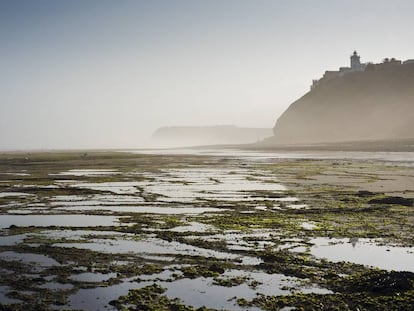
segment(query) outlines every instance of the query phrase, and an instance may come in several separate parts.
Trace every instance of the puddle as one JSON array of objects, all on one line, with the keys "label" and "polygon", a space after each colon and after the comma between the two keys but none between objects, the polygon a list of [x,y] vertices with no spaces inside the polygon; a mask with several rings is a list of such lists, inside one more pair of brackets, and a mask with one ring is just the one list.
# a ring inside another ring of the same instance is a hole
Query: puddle
[{"label": "puddle", "polygon": [[144,192],[161,195],[158,200],[164,202],[190,202],[204,200],[235,201],[246,201],[269,200],[279,201],[282,200],[290,200],[285,198],[269,198],[265,196],[252,195],[257,191],[267,191],[275,193],[281,193],[287,189],[279,183],[272,182],[268,182],[269,178],[257,176],[250,178],[251,171],[237,168],[237,170],[227,169],[174,169],[163,171],[166,176],[153,176],[159,181],[148,183]]},{"label": "puddle", "polygon": [[[279,274],[270,274],[263,272],[245,272],[237,270],[233,270],[227,271],[219,277],[222,279],[238,277],[247,278],[242,284],[230,287],[224,287],[219,285],[215,285],[213,278],[180,279],[172,282],[168,281],[171,277],[172,271],[166,270],[159,274],[149,275],[144,275],[139,277],[140,282],[132,282],[130,278],[119,284],[106,287],[101,287],[90,289],[81,289],[69,298],[71,308],[92,310],[113,309],[113,306],[108,305],[109,301],[116,299],[120,296],[126,295],[130,289],[137,289],[154,284],[155,280],[158,285],[167,289],[165,294],[169,299],[179,298],[183,304],[189,305],[196,308],[204,306],[220,310],[230,310],[239,311],[247,309],[237,306],[235,297],[240,298],[251,299],[255,298],[258,293],[269,295],[288,295],[292,292],[287,288],[299,286],[299,290],[308,293],[314,293],[327,294],[332,292],[328,290],[315,287],[301,287],[300,280],[294,277],[289,277]],[[253,281],[259,282],[256,288],[249,287],[248,284]],[[249,311],[261,310],[258,308],[248,308]]]},{"label": "puddle", "polygon": [[104,287],[100,287],[89,289],[81,289],[77,292],[69,297],[67,305],[58,309],[65,310],[69,309],[82,310],[98,311],[105,310],[117,310],[113,306],[109,305],[109,302],[116,299],[121,296],[126,295],[130,289],[143,287],[147,285],[135,283],[135,282],[126,281],[120,284]]},{"label": "puddle", "polygon": [[16,226],[37,226],[41,227],[54,226],[81,227],[98,226],[110,226],[119,225],[119,217],[110,216],[88,215],[0,215],[0,228],[2,229],[7,228],[13,225]]},{"label": "puddle", "polygon": [[292,209],[303,209],[307,208],[307,205],[305,204],[291,204],[286,206],[289,208]]},{"label": "puddle", "polygon": [[142,182],[111,182],[91,183],[84,182],[80,183],[71,184],[70,186],[78,188],[88,189],[102,191],[109,191],[113,193],[120,194],[135,194],[140,193],[140,190],[136,187],[145,186],[146,184]]},{"label": "puddle", "polygon": [[201,214],[207,212],[220,212],[228,210],[226,209],[216,208],[178,207],[172,207],[164,206],[166,207],[148,206],[73,206],[69,207],[58,208],[59,210],[72,211],[105,211],[127,213],[135,213],[158,214]]},{"label": "puddle", "polygon": [[46,230],[37,234],[33,234],[33,236],[37,236],[42,237],[53,239],[62,239],[79,240],[90,239],[90,237],[112,237],[114,240],[118,237],[132,237],[136,236],[134,234],[130,234],[111,231],[105,231],[83,230],[62,230],[54,231],[50,230]]},{"label": "puddle", "polygon": [[[81,230],[45,230],[40,232],[28,234],[20,235],[23,237],[15,236],[17,241],[24,242],[23,239],[25,238],[29,239],[33,238],[36,240],[42,240],[46,239],[51,241],[56,240],[60,240],[63,242],[56,245],[61,245],[67,239],[71,241],[82,242],[89,241],[92,239],[99,239],[99,238],[111,241],[116,240],[119,238],[125,238],[123,239],[131,238],[131,239],[136,237],[136,235],[132,234],[110,231]],[[5,243],[10,243],[11,246],[13,241],[7,241],[7,239]],[[30,241],[26,240],[27,244]]]},{"label": "puddle", "polygon": [[406,271],[414,272],[414,247],[402,247],[384,246],[376,245],[373,240],[363,239],[339,239],[317,238],[310,241],[310,242],[316,245],[310,249],[312,255],[321,258],[325,258],[331,261],[337,262],[342,261],[346,261],[364,265],[371,266],[387,270]]},{"label": "puddle", "polygon": [[7,172],[3,173],[0,173],[1,175],[16,176],[29,176],[31,175],[27,173],[17,172]]},{"label": "puddle", "polygon": [[74,286],[72,284],[66,283],[49,282],[44,284],[43,284],[38,288],[48,289],[54,291],[64,291],[73,289]]},{"label": "puddle", "polygon": [[53,176],[58,175],[62,175],[81,176],[96,176],[107,175],[111,175],[119,173],[117,170],[105,169],[74,169],[63,172],[62,172],[55,174],[48,174]]},{"label": "puddle", "polygon": [[28,184],[18,184],[14,186],[16,187],[27,188],[37,188],[38,190],[51,189],[58,189],[59,187],[59,186],[52,184],[46,185]]},{"label": "puddle", "polygon": [[244,265],[257,265],[261,263],[261,259],[254,257],[244,256],[212,250],[193,246],[180,243],[175,241],[171,242],[155,238],[150,238],[143,240],[130,240],[118,238],[119,239],[90,239],[88,243],[60,243],[54,244],[54,246],[70,248],[71,247],[96,251],[107,253],[134,254],[146,256],[147,255],[164,255],[168,256],[179,255],[211,257],[215,258],[239,261]]},{"label": "puddle", "polygon": [[[20,235],[2,236],[0,236],[0,246],[9,246],[16,245],[22,243],[27,236],[27,234],[22,234]],[[2,217],[1,215],[0,217]]]},{"label": "puddle", "polygon": [[[262,272],[245,272],[237,270],[230,270],[221,275],[220,278],[232,278],[236,277],[247,278],[243,284],[231,287],[225,287],[213,284],[213,278],[184,279],[160,285],[168,289],[166,295],[171,298],[179,298],[186,304],[198,307],[205,306],[209,308],[231,310],[246,310],[234,304],[233,297],[242,297],[248,300],[255,298],[258,293],[266,295],[289,295],[291,292],[285,288],[292,287],[299,288],[299,291],[324,294],[333,292],[316,287],[301,288],[299,279],[292,277],[288,277],[281,274],[270,274]],[[252,281],[256,281],[260,283],[254,290],[247,285]],[[249,310],[259,310],[261,309],[249,308]]]},{"label": "puddle", "polygon": [[[211,308],[221,310],[245,310],[245,308],[239,307],[233,297],[242,297],[248,300],[252,299],[256,296],[254,291],[249,288],[245,283],[234,287],[225,287],[212,284],[212,278],[198,278],[196,279],[184,279],[176,281],[172,283],[160,284],[162,286],[167,288],[166,296],[170,298],[178,298],[185,304],[193,306],[197,308],[205,306]],[[257,308],[249,308],[249,310],[261,310]]]},{"label": "puddle", "polygon": [[[122,195],[140,195],[135,197],[131,196],[128,198],[115,197],[110,195],[92,198],[85,201],[78,198],[64,198],[61,201],[58,196],[52,204],[65,207],[83,205],[98,205],[112,202],[117,204],[130,202],[131,203],[143,202],[145,200],[141,196],[153,195],[152,200],[160,202],[177,202],[188,203],[208,200],[229,201],[274,201],[295,202],[299,199],[292,197],[283,197],[283,193],[286,189],[284,186],[276,182],[274,177],[266,175],[265,173],[261,174],[257,170],[253,171],[237,167],[233,169],[214,169],[210,168],[188,169],[171,169],[165,170],[160,173],[147,174],[148,182],[137,181],[133,182],[127,181],[94,183],[86,182],[78,182],[69,183],[70,186],[80,188],[101,191],[109,191],[115,194]],[[261,190],[273,195],[257,195]]]},{"label": "puddle", "polygon": [[30,264],[34,264],[35,266],[35,271],[39,271],[43,270],[38,268],[44,268],[54,266],[60,266],[60,264],[55,260],[47,256],[43,255],[28,253],[19,253],[12,251],[6,251],[0,253],[0,259],[7,261],[18,261],[24,263]]},{"label": "puddle", "polygon": [[17,299],[9,298],[6,294],[13,290],[9,287],[7,286],[0,285],[0,303],[3,304],[9,304],[20,303],[23,301]]},{"label": "puddle", "polygon": [[88,196],[84,197],[80,196],[68,196],[68,198],[54,197],[50,204],[51,207],[57,208],[65,210],[76,210],[77,207],[85,208],[86,211],[88,207],[93,210],[97,207],[109,205],[117,205],[122,204],[127,205],[140,204],[144,202],[143,198],[135,196],[123,195],[95,195],[93,196]]},{"label": "puddle", "polygon": [[86,273],[76,274],[71,276],[70,279],[74,281],[83,282],[101,282],[106,281],[112,278],[114,278],[118,275],[115,273],[110,273],[106,274],[100,273],[84,272]]}]

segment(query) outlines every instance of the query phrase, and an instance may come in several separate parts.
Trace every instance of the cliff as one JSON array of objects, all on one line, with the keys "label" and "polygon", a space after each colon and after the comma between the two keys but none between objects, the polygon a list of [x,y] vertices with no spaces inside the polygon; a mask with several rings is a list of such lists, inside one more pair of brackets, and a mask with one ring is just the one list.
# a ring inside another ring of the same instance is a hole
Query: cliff
[{"label": "cliff", "polygon": [[414,64],[371,64],[366,67],[365,71],[353,72],[324,81],[323,80],[309,92],[292,104],[278,119],[274,128],[274,137],[266,141],[267,144],[307,144],[370,140],[386,140],[414,138]]},{"label": "cliff", "polygon": [[223,125],[221,126],[207,126],[203,127],[187,126],[163,127],[156,130],[152,136],[152,139],[155,144],[168,147],[183,146],[214,145],[212,144],[235,144],[254,143],[273,135],[271,128],[246,128],[229,125]]}]

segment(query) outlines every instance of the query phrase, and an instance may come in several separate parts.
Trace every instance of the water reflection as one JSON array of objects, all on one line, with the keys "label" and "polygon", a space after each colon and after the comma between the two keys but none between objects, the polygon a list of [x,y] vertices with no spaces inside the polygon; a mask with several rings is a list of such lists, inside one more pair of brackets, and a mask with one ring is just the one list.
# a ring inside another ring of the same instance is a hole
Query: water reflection
[{"label": "water reflection", "polygon": [[360,239],[355,240],[343,239],[315,238],[310,241],[314,245],[310,250],[313,256],[327,259],[335,262],[344,261],[376,267],[387,270],[404,271],[414,272],[414,247],[401,247],[377,245],[381,242],[380,240]]},{"label": "water reflection", "polygon": [[357,237],[354,237],[349,239],[349,243],[351,243],[354,249],[359,240]]}]

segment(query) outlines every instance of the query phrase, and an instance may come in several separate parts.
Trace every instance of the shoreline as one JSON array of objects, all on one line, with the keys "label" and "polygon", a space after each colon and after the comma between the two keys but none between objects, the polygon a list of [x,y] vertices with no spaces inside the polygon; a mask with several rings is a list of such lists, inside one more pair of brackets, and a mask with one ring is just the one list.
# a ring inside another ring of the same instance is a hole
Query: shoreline
[{"label": "shoreline", "polygon": [[300,144],[272,144],[265,141],[252,144],[218,145],[203,146],[185,147],[191,149],[209,148],[212,149],[236,149],[262,151],[278,151],[282,152],[303,151],[305,152],[310,151],[352,151],[359,152],[357,151],[366,152],[414,152],[414,139],[404,139],[400,140],[385,140],[353,141],[328,143]]}]

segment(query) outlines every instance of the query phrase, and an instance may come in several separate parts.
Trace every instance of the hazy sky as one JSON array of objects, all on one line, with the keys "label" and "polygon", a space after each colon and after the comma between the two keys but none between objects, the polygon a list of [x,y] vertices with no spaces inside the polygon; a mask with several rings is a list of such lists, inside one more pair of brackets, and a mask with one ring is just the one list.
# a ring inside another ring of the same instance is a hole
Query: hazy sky
[{"label": "hazy sky", "polygon": [[0,149],[140,147],[144,145],[155,129],[161,126],[182,125],[207,125],[230,124],[253,127],[273,127],[277,118],[293,101],[307,92],[312,79],[320,77],[326,69],[334,70],[341,66],[348,66],[350,55],[355,48],[361,55],[361,60],[378,62],[387,56],[402,59],[414,58],[414,1],[348,0],[164,0],[131,1],[79,0],[0,0]]}]

